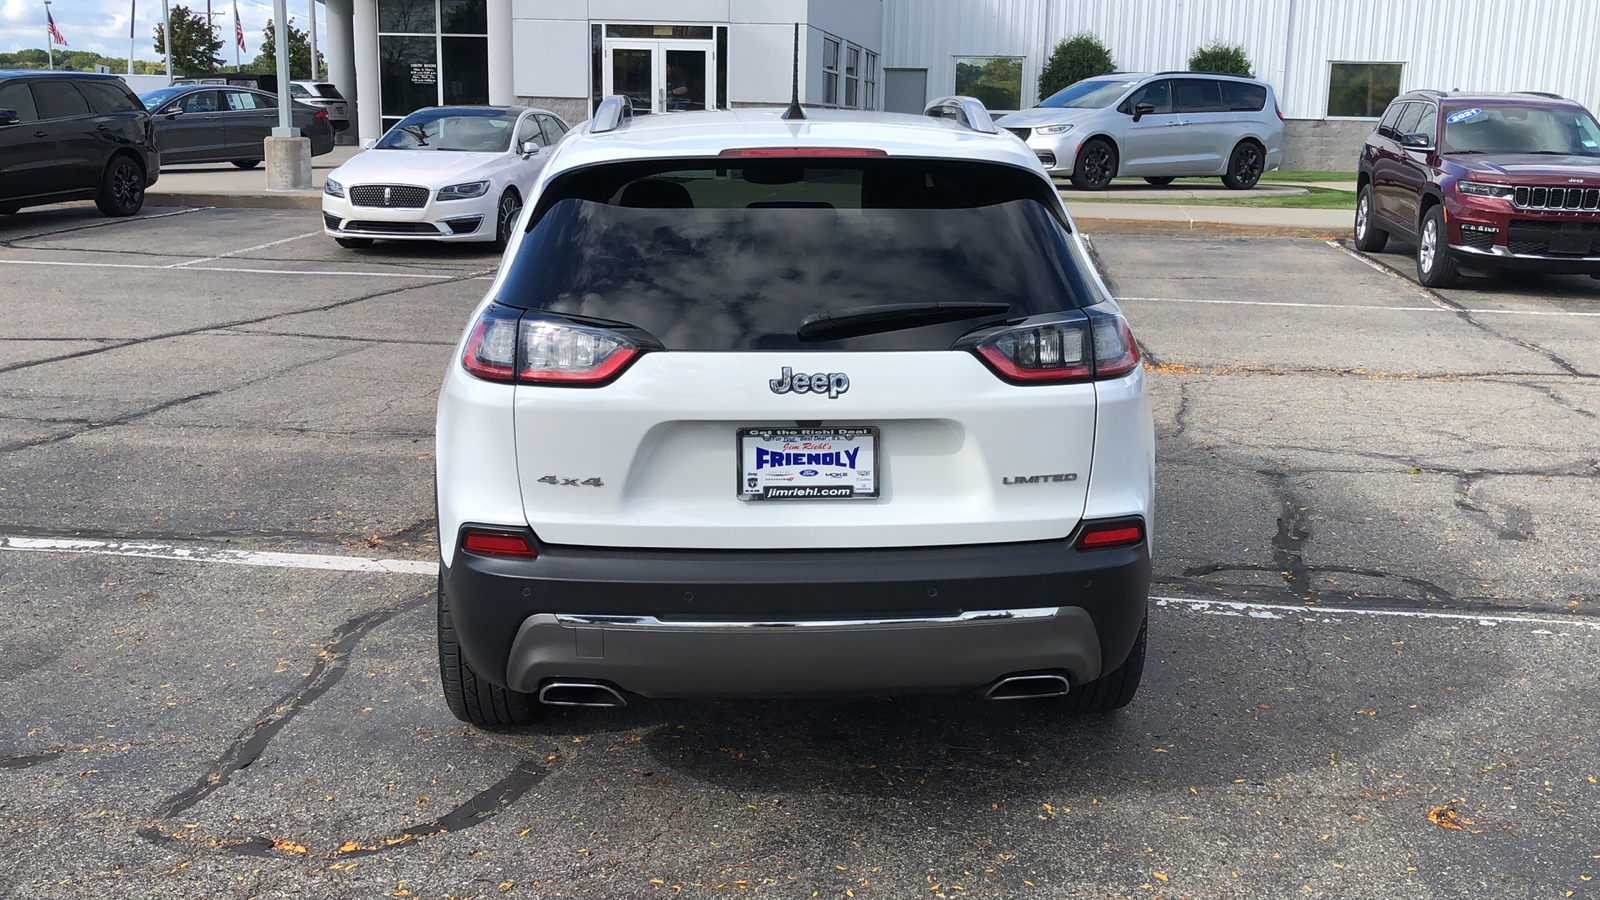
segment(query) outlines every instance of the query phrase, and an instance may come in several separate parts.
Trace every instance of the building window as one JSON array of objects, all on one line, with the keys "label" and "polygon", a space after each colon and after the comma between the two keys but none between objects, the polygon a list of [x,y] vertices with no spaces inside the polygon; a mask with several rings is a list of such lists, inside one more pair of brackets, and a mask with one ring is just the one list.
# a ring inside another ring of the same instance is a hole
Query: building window
[{"label": "building window", "polygon": [[860,48],[847,44],[845,52],[845,97],[843,105],[849,108],[855,108],[859,106],[860,93],[859,89],[860,81]]},{"label": "building window", "polygon": [[420,107],[488,103],[486,0],[378,0],[380,93],[380,107],[385,129]]},{"label": "building window", "polygon": [[954,94],[978,98],[989,110],[1021,110],[1022,84],[1022,59],[1009,57],[986,58],[958,57],[955,61],[956,74]]},{"label": "building window", "polygon": [[865,56],[864,93],[862,106],[866,109],[877,109],[877,54],[868,51]]},{"label": "building window", "polygon": [[1400,91],[1402,63],[1346,63],[1336,62],[1331,64],[1327,109],[1327,117],[1378,118]]},{"label": "building window", "polygon": [[823,55],[824,89],[823,104],[830,106],[837,106],[839,99],[839,69],[840,43],[838,39],[824,36],[823,47]]}]

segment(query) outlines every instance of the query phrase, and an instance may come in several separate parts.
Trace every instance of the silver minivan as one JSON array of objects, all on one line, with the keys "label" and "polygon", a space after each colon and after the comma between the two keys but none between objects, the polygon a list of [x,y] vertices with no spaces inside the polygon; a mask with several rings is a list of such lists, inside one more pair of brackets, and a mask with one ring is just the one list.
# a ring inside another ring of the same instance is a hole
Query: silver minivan
[{"label": "silver minivan", "polygon": [[1152,184],[1165,185],[1177,177],[1219,177],[1230,189],[1252,189],[1265,171],[1278,168],[1282,156],[1283,118],[1270,85],[1242,77],[1184,72],[1149,74],[1116,73],[1079,81],[1044,99],[1037,107],[1002,117],[995,123],[1017,135],[1031,147],[1052,175],[1069,176],[1077,189],[1104,190],[1115,176],[1141,176]]}]

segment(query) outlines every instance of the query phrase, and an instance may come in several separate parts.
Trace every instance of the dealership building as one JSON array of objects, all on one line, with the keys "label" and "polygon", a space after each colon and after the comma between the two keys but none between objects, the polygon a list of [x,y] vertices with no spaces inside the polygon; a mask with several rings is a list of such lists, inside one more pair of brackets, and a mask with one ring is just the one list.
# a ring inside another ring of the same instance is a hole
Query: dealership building
[{"label": "dealership building", "polygon": [[625,93],[641,112],[786,105],[792,89],[794,28],[799,25],[799,91],[805,105],[919,113],[928,100],[955,93],[978,95],[994,110],[1024,109],[1038,101],[1038,75],[1057,42],[1083,32],[1103,41],[1121,71],[1181,70],[1196,47],[1217,41],[1244,46],[1258,78],[1274,85],[1286,123],[1284,168],[1349,170],[1362,139],[1395,93],[1418,88],[1555,92],[1593,107],[1600,98],[1600,59],[1587,38],[1600,33],[1600,3],[1595,0],[329,0],[323,45],[332,79],[354,105],[361,139],[373,138],[408,112],[428,105],[470,103],[538,105],[576,122],[586,119],[603,96]]}]

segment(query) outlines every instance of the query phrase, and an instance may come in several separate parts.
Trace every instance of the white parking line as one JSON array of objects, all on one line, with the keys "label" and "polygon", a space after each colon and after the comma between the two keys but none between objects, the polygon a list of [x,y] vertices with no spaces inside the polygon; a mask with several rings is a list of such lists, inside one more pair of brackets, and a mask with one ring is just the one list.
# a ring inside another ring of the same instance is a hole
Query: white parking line
[{"label": "white parking line", "polygon": [[[0,551],[11,551],[102,555],[235,565],[428,576],[438,572],[438,561],[245,550],[141,541],[108,541],[73,538],[33,537],[0,535]],[[1312,622],[1339,624],[1347,617],[1394,618],[1473,624],[1486,627],[1501,625],[1552,626],[1600,632],[1600,621],[1519,615],[1454,613],[1417,610],[1328,608],[1169,596],[1153,596],[1149,599],[1158,607],[1176,607],[1198,613],[1261,620],[1281,620],[1293,617]]]},{"label": "white parking line", "polygon": [[[1117,302],[1154,302],[1301,308],[1330,309],[1360,311],[1447,313],[1456,313],[1456,310],[1440,306],[1391,306],[1271,301],[1235,300],[1158,297],[1118,297]],[[1513,315],[1559,317],[1600,317],[1600,312],[1540,310],[1519,310],[1471,308],[1464,310],[1473,315]]]},{"label": "white parking line", "polygon": [[1512,615],[1491,615],[1376,608],[1372,609],[1330,608],[1163,596],[1151,596],[1157,606],[1175,605],[1205,614],[1261,619],[1284,619],[1294,615],[1308,621],[1338,624],[1344,616],[1414,619],[1474,623],[1481,626],[1492,627],[1502,624],[1535,625],[1550,625],[1600,631],[1600,621],[1592,621]]},{"label": "white parking line", "polygon": [[169,265],[164,268],[179,268],[230,257],[323,234],[320,230],[240,249],[204,258],[199,258]]},{"label": "white parking line", "polygon": [[449,280],[459,276],[444,274],[380,272],[369,271],[303,270],[280,270],[236,267],[178,268],[168,265],[58,261],[54,260],[21,260],[0,258],[0,265],[129,269],[141,269],[165,271],[191,271],[195,272],[261,274],[296,276],[320,275],[358,277],[384,277],[441,280]]},{"label": "white parking line", "polygon": [[438,572],[438,563],[434,561],[368,558],[348,556],[240,550],[136,541],[105,541],[70,538],[43,538],[0,535],[0,550],[153,558],[234,565],[416,575],[430,575]]}]

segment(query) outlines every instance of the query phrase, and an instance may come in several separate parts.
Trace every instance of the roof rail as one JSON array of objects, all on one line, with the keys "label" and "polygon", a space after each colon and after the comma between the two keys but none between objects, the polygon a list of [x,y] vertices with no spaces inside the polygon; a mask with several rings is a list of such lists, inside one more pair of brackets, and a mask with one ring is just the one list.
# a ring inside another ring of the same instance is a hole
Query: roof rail
[{"label": "roof rail", "polygon": [[633,119],[633,111],[631,101],[624,95],[612,95],[604,99],[596,109],[590,130],[592,134],[611,132],[625,125]]},{"label": "roof rail", "polygon": [[1559,100],[1566,99],[1561,95],[1557,93],[1540,91],[1519,91],[1518,94],[1527,95]]},{"label": "roof rail", "polygon": [[962,96],[950,96],[934,100],[927,105],[924,112],[926,116],[953,120],[966,129],[982,133],[997,134],[998,130],[982,101],[972,97]]}]

